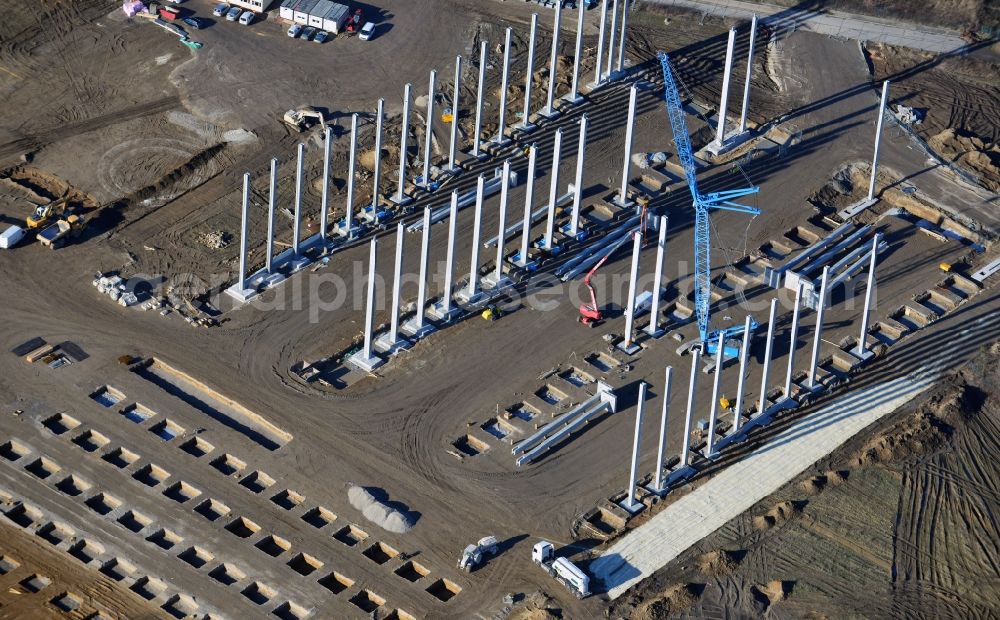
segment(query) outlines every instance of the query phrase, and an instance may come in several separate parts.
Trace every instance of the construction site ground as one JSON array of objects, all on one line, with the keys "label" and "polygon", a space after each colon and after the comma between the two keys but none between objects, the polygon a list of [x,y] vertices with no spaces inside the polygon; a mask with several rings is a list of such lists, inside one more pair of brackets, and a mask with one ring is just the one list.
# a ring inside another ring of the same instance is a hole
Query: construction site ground
[{"label": "construction site ground", "polygon": [[[516,32],[508,126],[520,120],[527,24],[533,8],[541,14],[536,69],[547,64],[552,12],[528,4],[487,0],[440,0],[430,12],[420,3],[390,0],[368,11],[383,26],[373,42],[341,37],[323,45],[288,39],[284,25],[268,19],[246,28],[220,20],[194,35],[206,45],[192,51],[149,22],[127,21],[116,4],[92,0],[11,8],[0,27],[0,224],[23,223],[34,203],[69,194],[92,218],[84,237],[55,252],[34,243],[3,252],[0,381],[0,495],[5,513],[20,501],[31,506],[0,523],[0,556],[17,561],[0,575],[0,617],[16,617],[26,608],[121,617],[206,611],[222,618],[273,612],[280,617],[360,617],[377,607],[381,617],[506,617],[514,605],[560,608],[563,617],[599,617],[610,607],[602,594],[579,601],[529,561],[532,542],[545,537],[584,562],[608,543],[578,533],[579,516],[624,490],[639,382],[652,382],[647,412],[658,408],[664,365],[676,367],[667,453],[676,455],[689,359],[674,350],[698,334],[687,322],[631,357],[609,349],[602,335],[622,333],[628,262],[625,251],[603,270],[602,301],[620,307],[605,324],[589,330],[575,320],[586,291],[578,278],[554,292],[542,285],[495,323],[471,317],[440,330],[376,372],[347,382],[336,362],[323,367],[322,382],[304,380],[297,370],[355,347],[362,328],[364,244],[336,253],[318,271],[302,271],[252,304],[239,307],[219,292],[235,278],[242,173],[254,176],[250,263],[263,264],[268,160],[280,159],[278,240],[290,241],[296,143],[306,142],[305,228],[311,235],[318,222],[322,144],[318,132],[299,134],[279,123],[285,110],[305,104],[324,110],[334,121],[332,217],[344,213],[350,114],[362,115],[357,206],[370,202],[375,100],[387,99],[382,194],[395,193],[402,86],[412,82],[415,99],[409,144],[412,177],[420,166],[428,70],[438,69],[438,113],[449,103],[455,55],[466,58],[460,121],[463,151],[471,140],[476,50],[481,39],[490,43],[485,134],[496,131],[500,77],[496,47],[507,24]],[[914,52],[911,65],[852,41],[777,27],[757,48],[750,109],[751,126],[764,125],[781,148],[704,169],[700,179],[704,192],[759,184],[756,219],[733,213],[713,214],[714,322],[738,325],[748,311],[764,324],[773,290],[759,285],[743,290],[724,275],[732,264],[778,238],[798,252],[805,230],[829,230],[821,218],[865,196],[880,79],[897,79],[930,109],[924,140],[951,127],[996,144],[997,83],[930,66]],[[887,129],[882,142],[881,201],[861,217],[879,226],[890,248],[880,259],[875,323],[944,281],[942,262],[965,275],[993,257],[998,218],[994,191],[931,157],[911,133]],[[794,615],[829,606],[854,611],[857,590],[835,583],[817,594],[785,586],[808,561],[773,570],[780,544],[812,549],[817,536],[829,541],[862,496],[912,497],[934,482],[927,459],[898,476],[882,464],[861,467],[836,488],[828,488],[785,528],[751,531],[752,510],[704,541],[696,550],[751,549],[730,575],[714,574],[701,591],[676,560],[609,610],[637,618],[673,584],[686,584],[680,598],[704,615],[719,605],[756,613],[784,596]],[[634,152],[665,152],[676,162],[655,52],[669,51],[682,79],[696,149],[710,141],[729,23],[643,4],[630,18],[629,65],[640,81]],[[573,175],[579,114],[589,118],[585,205],[595,217],[621,178],[628,81],[593,91],[582,104],[416,201],[410,222],[425,205],[442,206],[453,188],[466,192],[507,157],[524,178],[524,146],[538,144],[535,207],[547,203],[553,130],[563,128],[560,194]],[[530,466],[515,467],[510,442],[593,392],[598,377],[614,385],[622,406]],[[677,182],[653,194],[652,209],[669,216],[664,322],[692,307],[693,215],[686,186]],[[118,306],[90,285],[96,271],[171,283],[177,310],[167,315]],[[827,311],[824,353],[858,334],[864,277],[849,282],[853,303],[839,302]],[[347,495],[358,484],[409,516],[413,529],[394,533],[372,522]],[[974,460],[995,469],[969,430],[992,419],[984,413],[958,426],[941,470]],[[37,337],[76,352],[75,363],[56,369],[24,361],[24,345]],[[454,568],[462,548],[489,533],[498,536],[500,554],[469,575]],[[771,385],[780,385],[787,361],[791,295],[782,290]],[[957,327],[947,319],[906,336],[905,350],[933,353]],[[467,274],[472,228],[471,208],[459,214],[457,273]],[[913,352],[877,361],[870,376],[886,381],[910,371]],[[951,312],[979,317],[997,313],[998,297],[987,289]],[[589,15],[581,83],[592,81],[597,15]],[[924,233],[913,221],[946,217],[965,240]],[[806,369],[815,313],[804,312],[796,368]],[[901,505],[910,538],[924,540],[936,526]],[[433,226],[431,260],[439,272],[446,248],[446,225]],[[965,62],[996,68],[996,47],[973,45]],[[390,283],[393,236],[380,236],[379,274]],[[639,471],[651,471],[656,438],[647,420]],[[404,271],[417,273],[419,235],[407,234]],[[700,376],[697,419],[707,417],[712,375]],[[438,117],[434,131],[436,163],[446,156],[449,135]],[[486,201],[482,230],[496,234],[498,198]],[[571,56],[574,12],[566,10],[561,55]],[[524,183],[510,191],[509,223],[522,213]],[[884,548],[859,557],[886,579]],[[532,409],[532,419],[496,423],[502,411]],[[221,325],[207,329],[181,321],[180,315],[211,317]],[[338,287],[320,275],[341,275],[346,302],[332,308]],[[967,556],[956,557],[939,570],[965,575]],[[735,395],[737,374],[725,369],[721,393]],[[640,268],[649,287],[655,252],[646,250]],[[538,74],[532,111],[544,103],[546,80]],[[943,614],[983,609],[970,591],[967,607],[940,608]],[[34,594],[26,583],[35,572],[52,582]],[[892,609],[912,610],[927,594],[915,593]],[[872,517],[890,521],[896,506],[879,506]],[[184,4],[206,16],[212,3],[192,0]],[[745,397],[759,398],[756,365]],[[148,360],[144,368],[121,363],[122,355]],[[402,289],[407,304],[417,297],[413,281]],[[759,365],[764,347],[759,337],[750,357]],[[568,72],[562,69],[557,94],[568,92]],[[924,571],[915,553],[908,571]],[[957,587],[935,577],[933,588]],[[383,305],[375,323],[389,321]]]}]

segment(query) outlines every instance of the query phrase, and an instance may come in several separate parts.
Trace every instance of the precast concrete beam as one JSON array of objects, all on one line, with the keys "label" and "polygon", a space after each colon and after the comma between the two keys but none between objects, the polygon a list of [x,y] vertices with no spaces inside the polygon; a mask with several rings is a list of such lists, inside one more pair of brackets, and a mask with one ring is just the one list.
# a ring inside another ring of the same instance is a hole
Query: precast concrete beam
[{"label": "precast concrete beam", "polygon": [[515,262],[520,268],[529,269],[532,263],[529,259],[529,249],[534,189],[537,149],[533,143],[529,148],[529,160],[526,184],[524,210],[522,230],[521,248],[519,254]]},{"label": "precast concrete beam", "polygon": [[541,114],[549,119],[558,116],[558,111],[554,109],[554,99],[556,84],[557,71],[558,49],[561,21],[562,2],[556,2],[550,59],[548,88],[547,92],[546,105]]},{"label": "precast concrete beam", "polygon": [[583,98],[579,94],[579,82],[580,66],[582,51],[583,32],[585,20],[586,2],[581,0],[578,4],[578,17],[576,31],[576,37],[574,57],[574,65],[571,83],[571,92],[566,95],[564,99],[572,104],[576,104],[581,102]]},{"label": "precast concrete beam", "polygon": [[883,84],[882,92],[879,109],[879,113],[876,128],[876,134],[875,145],[871,169],[869,189],[867,198],[869,202],[875,201],[875,194],[877,171],[883,122],[885,115],[888,97],[890,83],[887,79]]},{"label": "precast concrete beam", "polygon": [[629,473],[629,482],[626,490],[626,494],[625,498],[621,504],[623,508],[632,513],[634,513],[641,509],[642,504],[635,500],[640,441],[647,388],[646,382],[640,382],[635,425],[631,463]]},{"label": "precast concrete beam", "polygon": [[861,323],[861,328],[857,346],[854,351],[857,356],[862,359],[867,359],[871,355],[867,348],[866,344],[871,308],[872,295],[875,279],[875,271],[877,259],[879,239],[879,233],[876,233],[873,238],[872,246],[870,252],[870,259],[866,289],[865,299]]},{"label": "precast concrete beam", "polygon": [[459,110],[462,66],[462,58],[460,55],[455,58],[455,67],[454,82],[452,100],[452,119],[450,131],[450,139],[449,156],[447,168],[448,172],[453,174],[459,171],[456,160]]},{"label": "precast concrete beam", "polygon": [[751,316],[748,315],[745,320],[741,350],[740,350],[738,383],[734,409],[734,420],[730,434],[733,435],[739,431],[740,427],[746,375],[746,366],[748,354],[751,342],[752,322]]},{"label": "precast concrete beam", "polygon": [[666,435],[668,415],[668,410],[671,393],[672,378],[673,370],[669,365],[665,370],[664,386],[664,390],[662,398],[661,421],[657,452],[656,463],[654,471],[654,485],[653,490],[658,493],[662,493],[665,489],[665,481],[663,475],[663,468],[666,443]]},{"label": "precast concrete beam", "polygon": [[659,326],[659,305],[662,294],[662,279],[667,237],[667,228],[668,220],[667,216],[660,216],[658,239],[654,278],[650,309],[650,316],[649,323],[645,331],[651,338],[657,338],[663,335],[664,331]]},{"label": "precast concrete beam", "polygon": [[678,468],[684,468],[690,465],[690,440],[692,420],[694,413],[695,394],[700,356],[700,349],[694,349],[691,351],[692,361],[690,376],[686,412],[684,432],[682,439],[682,447]]},{"label": "precast concrete beam", "polygon": [[605,40],[605,32],[606,28],[608,0],[602,0],[598,41],[594,80],[591,84],[592,89],[597,87],[603,83],[603,63],[602,63]]},{"label": "precast concrete beam", "polygon": [[750,88],[753,69],[754,50],[758,18],[756,14],[753,14],[751,23],[749,47],[741,113],[740,123],[737,134],[744,134],[747,130],[747,118],[750,96]]},{"label": "precast concrete beam", "polygon": [[736,33],[736,28],[730,28],[729,33],[722,89],[718,115],[718,119],[715,143],[720,150],[725,142],[725,133],[727,117],[728,99],[730,80],[731,76]]},{"label": "precast concrete beam", "polygon": [[324,131],[324,149],[323,170],[322,191],[320,215],[320,225],[319,234],[322,241],[326,240],[328,226],[329,196],[330,165],[331,155],[331,138],[332,130],[328,125]]},{"label": "precast concrete beam", "polygon": [[300,142],[297,147],[297,162],[296,177],[295,196],[293,220],[293,228],[292,251],[293,256],[299,257],[301,217],[303,173],[304,145]]},{"label": "precast concrete beam", "polygon": [[823,268],[820,293],[817,303],[817,307],[816,324],[814,334],[813,348],[807,382],[807,387],[811,390],[815,390],[820,387],[816,380],[816,373],[822,336],[823,322],[827,301],[826,297],[829,272],[829,266]]},{"label": "precast concrete beam", "polygon": [[370,243],[369,274],[367,290],[363,348],[349,357],[348,361],[362,370],[370,372],[384,363],[382,358],[374,354],[372,347],[373,342],[372,337],[374,317],[376,274],[377,238],[373,237]]},{"label": "precast concrete beam", "polygon": [[707,442],[704,453],[705,458],[714,458],[717,454],[715,443],[715,435],[721,377],[723,369],[723,361],[725,345],[725,334],[720,330],[717,346],[713,384],[712,400],[710,404],[710,412]]},{"label": "precast concrete beam", "polygon": [[529,42],[525,83],[525,90],[523,114],[519,129],[526,133],[532,131],[536,126],[530,122],[530,114],[531,98],[533,82],[533,71],[535,50],[535,46],[537,31],[537,14],[533,13],[531,19]]},{"label": "precast concrete beam", "polygon": [[404,87],[403,108],[401,127],[399,166],[399,174],[397,191],[392,201],[398,205],[404,205],[409,203],[413,200],[405,193],[407,158],[409,122],[411,98],[411,84],[407,83]]},{"label": "precast concrete beam", "polygon": [[422,240],[419,272],[418,293],[415,315],[403,325],[403,330],[406,335],[416,340],[424,337],[435,329],[431,324],[425,321],[425,309],[427,298],[426,288],[427,284],[431,226],[431,209],[428,205],[424,210],[424,225],[422,231]]},{"label": "precast concrete beam", "polygon": [[504,47],[500,102],[499,109],[498,132],[492,143],[499,148],[510,144],[510,139],[505,135],[506,125],[509,74],[510,64],[510,55],[512,44],[512,28],[508,27],[506,30]]},{"label": "precast concrete beam", "polygon": [[475,117],[472,156],[477,159],[485,155],[480,151],[481,139],[483,108],[486,68],[488,52],[488,41],[481,41],[479,63],[479,73],[476,110]]},{"label": "precast concrete beam", "polygon": [[621,207],[628,207],[632,206],[627,197],[627,189],[629,178],[631,163],[631,153],[633,142],[633,132],[635,121],[637,94],[638,90],[636,85],[633,84],[630,89],[629,102],[629,107],[627,120],[624,150],[624,159],[622,176],[620,188],[618,195],[614,202]]},{"label": "precast concrete beam", "polygon": [[275,214],[277,194],[277,172],[278,162],[277,158],[272,158],[270,164],[270,177],[268,207],[267,242],[266,253],[266,270],[269,275],[274,273],[274,236]]}]

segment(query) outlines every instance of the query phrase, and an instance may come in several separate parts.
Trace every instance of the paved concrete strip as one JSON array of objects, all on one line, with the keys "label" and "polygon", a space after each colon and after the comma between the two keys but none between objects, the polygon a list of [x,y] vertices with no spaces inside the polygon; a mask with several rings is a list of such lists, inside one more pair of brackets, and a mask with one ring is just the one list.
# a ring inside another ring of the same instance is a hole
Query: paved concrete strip
[{"label": "paved concrete strip", "polygon": [[938,375],[939,363],[933,369],[925,366],[913,373],[854,392],[850,392],[783,431],[751,455],[721,471],[702,486],[664,509],[649,521],[621,539],[591,564],[588,571],[603,585],[613,600],[639,581],[647,577],[703,538],[747,510],[869,425],[910,401],[930,386]]},{"label": "paved concrete strip", "polygon": [[884,43],[924,50],[937,53],[950,52],[967,45],[957,33],[950,30],[910,24],[834,11],[822,11],[806,10],[738,0],[647,0],[654,4],[681,7],[729,18],[750,19],[752,15],[765,16],[761,23],[786,28],[797,28],[827,35]]}]

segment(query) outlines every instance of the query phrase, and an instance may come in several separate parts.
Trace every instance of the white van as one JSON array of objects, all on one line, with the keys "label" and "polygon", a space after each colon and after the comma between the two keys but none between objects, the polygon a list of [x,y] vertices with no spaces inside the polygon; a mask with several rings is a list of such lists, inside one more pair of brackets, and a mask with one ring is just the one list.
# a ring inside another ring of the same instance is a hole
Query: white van
[{"label": "white van", "polygon": [[367,41],[371,39],[374,33],[375,28],[375,24],[372,22],[366,22],[359,32],[359,39],[363,41]]},{"label": "white van", "polygon": [[25,230],[17,225],[12,225],[3,232],[0,236],[0,248],[7,249],[13,247],[23,239],[25,235]]},{"label": "white van", "polygon": [[251,24],[254,19],[255,15],[252,11],[244,11],[238,20],[240,24],[245,26]]}]

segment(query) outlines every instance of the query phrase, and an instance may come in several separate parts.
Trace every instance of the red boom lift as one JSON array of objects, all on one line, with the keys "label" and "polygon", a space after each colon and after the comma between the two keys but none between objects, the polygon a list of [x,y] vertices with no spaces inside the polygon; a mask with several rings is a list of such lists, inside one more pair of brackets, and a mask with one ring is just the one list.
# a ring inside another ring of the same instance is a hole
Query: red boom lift
[{"label": "red boom lift", "polygon": [[580,305],[579,309],[580,315],[577,319],[585,325],[592,327],[604,320],[604,316],[597,302],[596,293],[591,283],[591,278],[620,247],[628,241],[632,239],[632,234],[627,234],[614,244],[586,275],[584,282],[590,293],[591,299],[591,304],[584,303]]}]

